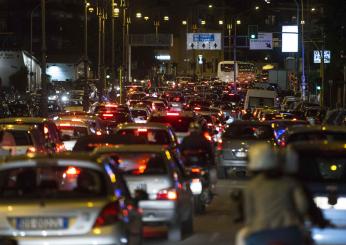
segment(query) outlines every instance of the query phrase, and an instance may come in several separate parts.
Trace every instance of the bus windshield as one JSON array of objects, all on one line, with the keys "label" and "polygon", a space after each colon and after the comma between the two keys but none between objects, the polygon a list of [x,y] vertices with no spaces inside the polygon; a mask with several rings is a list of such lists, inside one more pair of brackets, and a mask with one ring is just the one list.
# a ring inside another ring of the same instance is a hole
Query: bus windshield
[{"label": "bus windshield", "polygon": [[232,72],[234,69],[234,64],[221,64],[221,71],[224,72]]}]

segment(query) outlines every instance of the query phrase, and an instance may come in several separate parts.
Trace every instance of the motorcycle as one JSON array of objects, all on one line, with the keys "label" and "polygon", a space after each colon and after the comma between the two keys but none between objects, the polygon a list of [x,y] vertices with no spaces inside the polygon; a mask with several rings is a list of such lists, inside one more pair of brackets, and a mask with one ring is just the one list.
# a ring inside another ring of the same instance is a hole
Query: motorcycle
[{"label": "motorcycle", "polygon": [[195,213],[200,214],[204,213],[206,209],[206,206],[212,202],[214,195],[213,191],[215,187],[217,180],[217,175],[215,166],[210,162],[208,155],[202,152],[198,151],[184,151],[183,154],[185,165],[186,172],[190,179],[190,188],[192,192],[194,199],[194,205]]}]

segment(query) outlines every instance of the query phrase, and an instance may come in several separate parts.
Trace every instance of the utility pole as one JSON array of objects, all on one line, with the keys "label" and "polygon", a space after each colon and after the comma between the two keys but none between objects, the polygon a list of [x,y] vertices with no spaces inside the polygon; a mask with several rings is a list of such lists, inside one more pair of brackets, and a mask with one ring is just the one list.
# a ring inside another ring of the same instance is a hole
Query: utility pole
[{"label": "utility pole", "polygon": [[88,111],[89,107],[89,98],[88,79],[88,12],[89,2],[88,4],[87,0],[84,0],[84,60],[83,58],[84,64],[84,86],[83,105],[83,109],[84,111]]},{"label": "utility pole", "polygon": [[105,23],[106,17],[107,19],[105,8],[106,10],[106,4],[105,0],[99,0],[98,5],[98,13],[97,11],[98,19],[98,49],[98,69],[99,89],[99,101],[103,101],[102,100],[104,94],[105,84]]},{"label": "utility pole", "polygon": [[47,87],[46,66],[46,21],[45,16],[46,12],[46,8],[45,4],[46,4],[45,0],[41,0],[41,24],[42,32],[41,43],[42,47],[41,48],[42,52],[42,56],[41,65],[42,65],[41,70],[41,86],[42,88],[40,106],[40,113],[42,117],[47,117],[48,115],[48,102]]},{"label": "utility pole", "polygon": [[237,27],[236,18],[234,21],[234,33],[233,50],[233,56],[234,68],[233,66],[234,80],[235,88],[237,88],[237,83],[236,85],[237,78],[237,74],[236,70],[237,72],[236,66],[237,68],[237,52],[236,54],[237,50],[236,51],[237,47]]},{"label": "utility pole", "polygon": [[307,87],[305,73],[305,54],[304,35],[304,27],[305,23],[304,16],[304,0],[301,0],[301,50],[302,68],[301,84],[302,88],[302,97],[303,101],[306,101],[307,97]]},{"label": "utility pole", "polygon": [[231,60],[231,54],[232,50],[231,45],[231,40],[232,36],[231,38],[232,29],[232,20],[230,20],[231,23],[227,24],[228,36],[228,40],[229,54],[229,58],[227,59]]},{"label": "utility pole", "polygon": [[123,49],[122,56],[122,66],[120,70],[120,75],[121,73],[120,80],[120,96],[121,100],[120,103],[124,103],[125,101],[125,79],[123,78],[127,77],[126,74],[126,66],[127,54],[126,50],[127,32],[127,9],[126,0],[121,0],[121,2],[120,6],[122,10],[122,51]]},{"label": "utility pole", "polygon": [[114,0],[111,0],[111,77],[112,85],[115,85],[115,48],[115,12],[114,13],[115,4]]}]

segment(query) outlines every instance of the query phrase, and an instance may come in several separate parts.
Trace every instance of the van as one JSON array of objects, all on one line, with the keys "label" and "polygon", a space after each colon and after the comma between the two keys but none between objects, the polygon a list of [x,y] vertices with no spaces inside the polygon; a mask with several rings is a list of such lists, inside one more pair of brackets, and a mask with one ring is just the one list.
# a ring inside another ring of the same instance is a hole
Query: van
[{"label": "van", "polygon": [[276,103],[277,94],[275,91],[256,89],[249,89],[247,92],[244,105],[244,110],[248,110],[249,109],[253,110],[254,108],[275,107]]}]

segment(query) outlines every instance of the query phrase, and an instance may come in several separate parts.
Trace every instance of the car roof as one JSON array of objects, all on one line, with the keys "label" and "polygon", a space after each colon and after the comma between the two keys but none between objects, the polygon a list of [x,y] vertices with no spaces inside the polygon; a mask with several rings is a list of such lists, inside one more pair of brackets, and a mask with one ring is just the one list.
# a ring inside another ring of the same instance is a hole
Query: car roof
[{"label": "car roof", "polygon": [[268,122],[251,121],[250,121],[237,120],[235,121],[231,124],[230,125],[230,126],[235,125],[237,125],[242,126],[240,125],[248,126],[252,126],[250,125],[256,126],[261,125],[266,126],[270,126],[270,123]]},{"label": "car roof", "polygon": [[32,154],[13,156],[7,156],[0,158],[0,168],[4,168],[4,165],[21,166],[29,165],[34,163],[43,164],[41,165],[48,164],[52,164],[64,161],[71,161],[71,165],[75,165],[77,162],[77,165],[81,165],[95,168],[100,169],[98,164],[102,158],[98,158],[97,156],[89,154],[83,153],[84,154],[79,153],[65,152],[64,153],[52,154]]},{"label": "car roof", "polygon": [[9,124],[3,124],[1,125],[0,126],[0,130],[9,130],[24,131],[28,131],[33,129],[36,128],[31,125],[25,125]]},{"label": "car roof", "polygon": [[45,118],[41,117],[13,117],[11,118],[6,118],[0,119],[0,124],[9,123],[15,123],[32,124],[39,124],[44,122],[48,122],[49,120]]},{"label": "car roof", "polygon": [[133,153],[131,152],[150,153],[162,153],[168,148],[162,145],[146,145],[142,144],[140,145],[119,145],[110,147],[104,146],[95,149],[94,152],[94,153],[111,152],[126,152]]},{"label": "car roof", "polygon": [[288,128],[287,134],[307,133],[310,132],[319,132],[323,131],[328,132],[335,132],[335,133],[339,132],[346,133],[346,127],[340,126],[321,125],[309,125],[305,126],[299,125],[301,126],[296,125]]},{"label": "car roof", "polygon": [[158,129],[167,130],[170,128],[168,125],[161,123],[150,122],[148,123],[130,123],[122,124],[118,125],[117,130],[127,129],[144,128]]},{"label": "car roof", "polygon": [[317,141],[313,142],[296,142],[289,145],[293,148],[293,149],[299,153],[300,152],[310,152],[319,153],[323,154],[323,152],[330,151],[328,152],[342,153],[346,154],[346,144],[339,142],[318,141]]},{"label": "car roof", "polygon": [[[195,115],[195,113],[191,111],[182,111],[178,112],[173,112],[171,113],[176,113],[180,114],[176,116],[189,117],[194,117]],[[157,117],[170,116],[166,114],[171,112],[167,111],[157,111],[152,113],[151,117]]]}]

